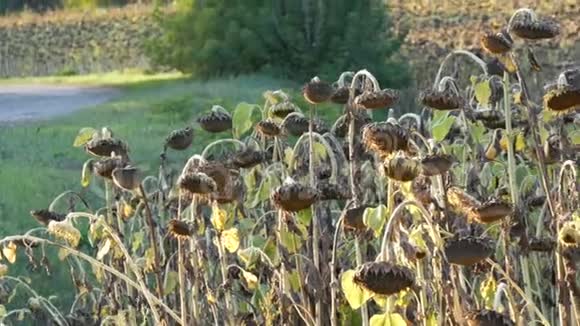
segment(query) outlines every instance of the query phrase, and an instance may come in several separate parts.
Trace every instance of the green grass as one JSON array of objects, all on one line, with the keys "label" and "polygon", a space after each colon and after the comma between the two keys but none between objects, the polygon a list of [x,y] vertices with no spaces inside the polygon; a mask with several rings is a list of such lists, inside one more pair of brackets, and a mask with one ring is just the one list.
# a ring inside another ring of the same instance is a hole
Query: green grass
[{"label": "green grass", "polygon": [[[0,125],[0,237],[24,233],[28,230],[39,226],[29,214],[30,209],[46,208],[56,196],[67,190],[79,191],[89,198],[94,205],[102,206],[103,202],[88,189],[83,189],[80,184],[80,176],[82,165],[89,157],[82,148],[73,148],[72,143],[80,128],[89,127],[100,128],[104,126],[111,128],[117,137],[126,141],[130,147],[132,161],[147,173],[156,174],[164,139],[171,130],[193,124],[195,131],[193,146],[184,152],[170,152],[168,158],[175,168],[182,166],[189,156],[201,152],[204,146],[215,139],[232,136],[228,133],[213,135],[203,131],[195,122],[196,118],[217,103],[232,111],[238,102],[244,101],[262,105],[262,93],[269,89],[275,90],[281,88],[295,92],[300,85],[263,76],[247,76],[203,82],[191,80],[184,76],[166,76],[134,77],[121,76],[118,81],[109,74],[105,76],[53,78],[14,80],[19,83],[29,82],[77,83],[83,81],[92,85],[111,85],[113,79],[123,92],[120,97],[108,103],[77,112],[71,115],[47,121],[7,126]],[[59,297],[57,303],[67,308],[74,294],[70,284],[67,267],[58,261],[57,257],[50,257],[54,275],[49,277],[43,273],[26,271],[27,258],[20,252],[17,264],[10,267],[10,274],[29,277],[40,294],[48,296],[56,293]],[[95,184],[102,187],[100,180],[94,179]],[[66,211],[66,202],[59,206]]]},{"label": "green grass", "polygon": [[99,74],[78,75],[68,76],[51,76],[35,77],[13,78],[8,78],[0,79],[0,85],[19,84],[58,84],[69,85],[106,86],[113,86],[126,87],[137,86],[141,83],[161,81],[172,81],[182,79],[187,79],[186,75],[177,72],[173,72],[154,74],[148,74],[138,70],[128,70],[126,71],[117,71]]}]

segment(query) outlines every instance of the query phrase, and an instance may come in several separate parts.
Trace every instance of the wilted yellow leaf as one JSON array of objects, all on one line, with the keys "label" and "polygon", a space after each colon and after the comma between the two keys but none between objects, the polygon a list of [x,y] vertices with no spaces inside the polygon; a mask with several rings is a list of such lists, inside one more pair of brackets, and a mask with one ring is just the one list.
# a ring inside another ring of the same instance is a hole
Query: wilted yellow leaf
[{"label": "wilted yellow leaf", "polygon": [[373,297],[373,293],[370,292],[359,286],[354,282],[355,270],[346,270],[341,276],[341,287],[344,294],[348,302],[352,309],[357,309],[363,305],[368,300]]},{"label": "wilted yellow leaf", "polygon": [[85,127],[80,130],[75,139],[73,143],[74,148],[75,147],[80,147],[84,145],[92,139],[94,134],[98,132],[94,128],[86,127]]},{"label": "wilted yellow leaf", "polygon": [[228,220],[226,211],[222,209],[216,204],[217,205],[213,205],[212,210],[211,222],[214,227],[217,231],[222,231],[224,230]]},{"label": "wilted yellow leaf", "polygon": [[497,284],[492,274],[488,278],[481,283],[480,288],[481,296],[484,302],[485,308],[488,309],[493,309],[493,306],[494,298],[497,288]]},{"label": "wilted yellow leaf", "polygon": [[11,264],[15,263],[16,259],[17,251],[17,246],[14,242],[10,241],[2,250],[2,252],[4,256]]},{"label": "wilted yellow leaf", "polygon": [[249,289],[252,290],[256,289],[258,285],[258,280],[257,276],[250,272],[244,271],[242,271],[242,275]]},{"label": "wilted yellow leaf", "polygon": [[3,264],[0,264],[0,277],[1,277],[5,276],[8,272],[8,266]]},{"label": "wilted yellow leaf", "polygon": [[102,260],[107,254],[111,248],[111,243],[110,239],[106,239],[104,243],[100,249],[98,251],[96,256],[97,260]]},{"label": "wilted yellow leaf", "polygon": [[405,320],[400,314],[395,313],[389,314],[388,312],[384,314],[377,314],[371,317],[370,322],[370,326],[407,326],[407,324]]},{"label": "wilted yellow leaf", "polygon": [[232,253],[236,251],[239,247],[240,242],[239,233],[237,229],[235,228],[231,228],[227,230],[226,230],[221,233],[221,243],[228,251]]}]

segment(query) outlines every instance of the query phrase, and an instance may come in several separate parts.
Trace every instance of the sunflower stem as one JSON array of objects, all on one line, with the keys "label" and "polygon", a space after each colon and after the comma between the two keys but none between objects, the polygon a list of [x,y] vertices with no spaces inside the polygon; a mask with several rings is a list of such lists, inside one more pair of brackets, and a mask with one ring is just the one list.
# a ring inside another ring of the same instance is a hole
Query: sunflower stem
[{"label": "sunflower stem", "polygon": [[[310,187],[316,190],[316,177],[315,173],[314,150],[314,119],[315,115],[316,109],[314,105],[310,107],[309,128],[309,179]],[[319,221],[317,215],[316,204],[313,204],[311,208],[312,212],[312,245],[313,261],[315,266],[319,273],[321,272],[319,246]],[[316,301],[315,311],[316,323],[318,325],[322,325],[322,302],[319,297]],[[336,171],[333,171],[332,175],[335,175]]]},{"label": "sunflower stem", "polygon": [[153,250],[154,258],[155,262],[154,263],[156,282],[157,295],[161,298],[163,298],[164,292],[163,290],[162,271],[160,266],[161,262],[159,253],[157,231],[155,226],[155,222],[153,216],[145,191],[141,183],[139,187],[139,192],[142,199],[144,203],[146,219],[149,230],[149,238],[150,244]]},{"label": "sunflower stem", "polygon": [[[364,263],[360,240],[358,234],[355,238],[356,263],[357,266],[361,266]],[[365,326],[369,326],[369,315],[367,303],[366,302],[361,305],[360,310],[361,308],[361,313],[362,325]]]},{"label": "sunflower stem", "polygon": [[186,288],[187,286],[185,278],[185,263],[184,259],[185,253],[183,244],[181,239],[178,239],[178,274],[180,289],[179,288],[180,296],[180,304],[181,318],[183,325],[188,325],[187,314],[187,309]]}]

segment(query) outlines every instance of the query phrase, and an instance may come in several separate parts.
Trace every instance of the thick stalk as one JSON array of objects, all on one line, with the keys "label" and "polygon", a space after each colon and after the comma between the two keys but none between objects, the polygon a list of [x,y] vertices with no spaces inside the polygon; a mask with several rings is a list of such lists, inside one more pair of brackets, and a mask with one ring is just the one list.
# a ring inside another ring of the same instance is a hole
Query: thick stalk
[{"label": "thick stalk", "polygon": [[[190,249],[192,253],[191,263],[192,265],[194,275],[193,278],[193,284],[191,296],[191,302],[193,317],[193,322],[196,323],[200,320],[200,315],[198,303],[199,298],[198,297],[200,286],[199,278],[200,272],[198,253],[197,247],[195,243],[195,238],[193,238],[197,236],[197,229],[195,229],[192,237],[190,240]],[[190,210],[190,222],[195,226],[195,216],[197,209],[197,197],[193,196],[191,203]],[[181,193],[180,196],[181,199]]]},{"label": "thick stalk", "polygon": [[[218,248],[218,252],[220,260],[220,266],[222,277],[222,284],[226,285],[228,278],[227,266],[225,249],[222,243],[221,234],[218,240],[219,240]],[[233,308],[232,310],[233,304],[233,299],[230,291],[226,286],[225,293],[226,321],[227,319],[230,326],[234,326],[235,324],[234,315],[235,317],[236,313]]]},{"label": "thick stalk", "polygon": [[[358,267],[364,263],[363,257],[360,240],[358,234],[355,238],[356,263]],[[361,313],[362,325],[365,326],[369,326],[369,322],[370,322],[369,316],[368,307],[366,303],[364,303],[361,307]]]},{"label": "thick stalk", "polygon": [[187,320],[187,307],[186,288],[187,286],[185,278],[185,263],[184,258],[185,254],[183,246],[182,240],[178,239],[178,275],[180,287],[179,292],[180,290],[180,303],[181,319],[184,325],[188,325]]},{"label": "thick stalk", "polygon": [[335,229],[334,238],[333,237],[332,258],[330,264],[331,281],[330,285],[331,295],[331,313],[330,317],[331,321],[331,326],[338,326],[337,303],[337,299],[338,281],[335,268],[336,264],[336,252],[338,248],[338,240],[341,228],[342,228],[343,216],[341,216],[337,222]]},{"label": "thick stalk", "polygon": [[[312,188],[316,188],[316,179],[314,167],[314,141],[313,136],[314,130],[314,125],[315,107],[311,106],[310,110],[309,129],[309,183]],[[313,261],[316,268],[321,273],[320,263],[319,242],[319,221],[317,215],[316,205],[314,203],[311,208],[312,212],[312,243]],[[316,323],[318,325],[322,325],[322,302],[319,297],[316,301],[315,313]]]},{"label": "thick stalk", "polygon": [[283,214],[284,214],[282,210],[278,210],[277,237],[278,257],[280,261],[279,286],[279,292],[282,297],[281,300],[281,324],[285,326],[288,322],[287,310],[286,302],[287,298],[285,296],[287,295],[286,282],[286,268],[282,254],[282,242],[281,238],[283,230]]},{"label": "thick stalk", "polygon": [[158,297],[163,298],[163,283],[162,271],[160,267],[160,257],[159,253],[157,233],[153,216],[143,185],[140,185],[139,190],[144,203],[147,223],[149,230],[149,240],[153,249],[154,257],[155,262],[154,263],[156,282],[156,288]]}]

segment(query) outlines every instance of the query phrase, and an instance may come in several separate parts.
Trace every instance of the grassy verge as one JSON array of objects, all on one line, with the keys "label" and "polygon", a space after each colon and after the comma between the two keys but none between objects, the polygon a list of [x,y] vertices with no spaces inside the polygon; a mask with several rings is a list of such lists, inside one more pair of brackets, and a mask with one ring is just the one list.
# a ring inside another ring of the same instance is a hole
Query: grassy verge
[{"label": "grassy verge", "polygon": [[[225,134],[212,135],[200,129],[195,122],[196,118],[216,103],[231,111],[238,102],[262,103],[262,94],[265,90],[282,88],[295,93],[300,85],[263,76],[248,76],[202,82],[175,75],[147,76],[128,76],[109,74],[102,76],[22,79],[17,82],[48,82],[68,84],[119,85],[122,90],[122,96],[105,104],[83,110],[68,116],[47,121],[9,126],[0,126],[0,237],[15,234],[21,234],[39,225],[28,215],[31,209],[46,208],[57,195],[67,190],[80,192],[92,199],[95,205],[103,204],[91,191],[80,186],[80,173],[83,162],[90,157],[81,149],[72,147],[72,143],[79,129],[86,126],[97,128],[107,126],[113,130],[116,136],[126,141],[130,146],[132,160],[147,173],[156,174],[164,138],[172,130],[189,124],[195,127],[195,140],[193,146],[182,153],[170,152],[169,159],[174,165],[182,165],[192,154],[200,152],[211,140],[230,136]],[[58,295],[57,303],[67,308],[74,294],[68,279],[68,269],[53,256],[49,259],[54,267],[53,275],[49,277],[43,272],[28,270],[26,257],[20,252],[16,265],[11,267],[11,274],[29,277],[41,295]]]}]

